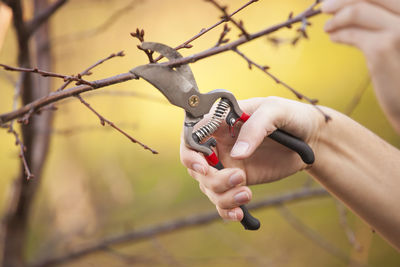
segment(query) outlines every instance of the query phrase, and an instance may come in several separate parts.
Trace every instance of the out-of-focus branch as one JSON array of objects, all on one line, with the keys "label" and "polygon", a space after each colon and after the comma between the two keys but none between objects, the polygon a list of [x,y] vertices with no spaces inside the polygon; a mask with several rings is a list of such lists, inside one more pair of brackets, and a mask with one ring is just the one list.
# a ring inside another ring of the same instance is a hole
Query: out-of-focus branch
[{"label": "out-of-focus branch", "polygon": [[44,23],[61,7],[69,0],[57,0],[52,4],[50,5],[36,16],[30,21],[26,23],[28,36],[30,36],[35,33],[36,30]]},{"label": "out-of-focus branch", "polygon": [[[101,241],[97,244],[73,251],[63,256],[46,259],[32,264],[29,266],[36,267],[53,266],[53,265],[65,263],[85,256],[95,252],[103,250],[110,246],[131,242],[136,242],[157,236],[174,232],[191,227],[201,226],[220,220],[218,213],[213,211],[199,215],[191,216],[184,218],[180,218],[158,225],[153,226],[140,230],[130,232]],[[315,189],[302,189],[298,191],[295,191],[249,204],[248,209],[259,209],[278,206],[284,204],[311,199],[329,196],[329,193],[325,190],[321,188]]]},{"label": "out-of-focus branch", "polygon": [[[341,260],[342,262],[347,263],[351,260],[344,251],[343,251],[336,246],[331,243],[324,238],[315,231],[306,225],[302,222],[292,213],[284,206],[282,205],[278,207],[279,214],[296,230],[321,248],[328,252],[330,254]],[[365,266],[365,265],[358,263],[354,262],[355,266]]]},{"label": "out-of-focus branch", "polygon": [[145,149],[150,151],[154,154],[158,154],[158,152],[152,149],[131,136],[127,133],[121,129],[112,122],[107,119],[100,114],[87,102],[79,95],[76,95],[76,96],[80,101],[83,104],[90,110],[99,118],[101,125],[105,126],[105,124],[107,124],[116,130],[121,133],[131,141],[131,142],[136,143],[143,147]]},{"label": "out-of-focus branch", "polygon": [[91,38],[106,31],[120,19],[126,14],[134,9],[138,5],[145,1],[143,0],[133,0],[125,6],[118,9],[114,12],[108,17],[99,25],[92,29],[86,30],[79,32],[66,35],[62,35],[52,40],[52,43],[57,44],[72,41],[82,40],[84,38]]}]

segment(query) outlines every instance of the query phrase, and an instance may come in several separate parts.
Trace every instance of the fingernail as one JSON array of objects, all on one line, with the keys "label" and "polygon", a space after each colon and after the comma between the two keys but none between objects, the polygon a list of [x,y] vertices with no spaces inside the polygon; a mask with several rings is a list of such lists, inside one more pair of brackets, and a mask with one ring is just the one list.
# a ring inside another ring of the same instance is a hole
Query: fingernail
[{"label": "fingernail", "polygon": [[326,0],[325,2],[324,0],[321,6],[321,10],[325,13],[327,13],[335,11],[337,9],[338,1],[336,0]]},{"label": "fingernail", "polygon": [[234,146],[231,152],[231,157],[240,156],[246,153],[249,147],[249,144],[246,142],[238,141]]},{"label": "fingernail", "polygon": [[192,168],[194,171],[202,174],[205,175],[205,169],[201,164],[195,163],[192,165]]},{"label": "fingernail", "polygon": [[244,179],[241,172],[236,172],[238,173],[234,173],[229,179],[229,183],[231,187],[232,186],[233,187],[238,185],[242,183]]},{"label": "fingernail", "polygon": [[235,211],[229,211],[228,213],[228,217],[229,216],[231,220],[237,220],[237,215]]},{"label": "fingernail", "polygon": [[248,193],[246,192],[241,192],[234,196],[234,200],[235,200],[237,204],[243,204],[248,202],[250,198]]}]

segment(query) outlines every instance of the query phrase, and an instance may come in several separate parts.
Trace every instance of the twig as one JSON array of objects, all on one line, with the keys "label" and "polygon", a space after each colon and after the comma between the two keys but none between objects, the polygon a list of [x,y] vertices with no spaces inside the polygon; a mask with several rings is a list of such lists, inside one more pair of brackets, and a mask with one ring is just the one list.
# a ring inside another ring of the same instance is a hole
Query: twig
[{"label": "twig", "polygon": [[19,135],[14,129],[12,124],[10,124],[8,131],[8,132],[13,134],[15,138],[16,142],[14,143],[20,147],[20,151],[19,156],[21,158],[24,168],[27,180],[34,178],[34,176],[31,172],[25,156],[26,148],[21,140],[20,141]]},{"label": "twig", "polygon": [[[87,76],[92,74],[90,71],[92,70],[103,63],[115,57],[124,57],[125,55],[123,51],[121,51],[117,53],[114,53],[105,58],[98,61],[83,71],[79,73],[79,76]],[[68,80],[56,91],[60,91],[66,88],[72,81],[73,80]]]},{"label": "twig", "polygon": [[282,205],[277,208],[280,214],[290,225],[300,233],[330,254],[341,260],[342,262],[347,263],[351,261],[357,266],[366,266],[360,263],[356,262],[349,258],[346,253],[325,239],[321,236],[314,230],[309,227],[302,222],[292,213],[284,206]]},{"label": "twig", "polygon": [[27,22],[27,30],[28,36],[30,36],[45,22],[61,7],[69,0],[58,0],[52,4],[46,9],[35,17],[29,22]]},{"label": "twig", "polygon": [[[130,33],[131,36],[138,39],[142,44],[144,41],[144,37],[145,33],[143,29],[141,31],[138,27],[135,32]],[[142,51],[146,54],[149,60],[149,63],[155,63],[155,61],[153,58],[154,51],[149,50],[147,49],[143,49],[140,44],[139,46],[138,44],[137,48]]]},{"label": "twig", "polygon": [[[200,32],[184,42],[173,49],[178,50],[185,48],[190,48],[192,47],[191,43],[196,40],[203,35],[217,27],[227,21],[224,19],[221,20],[208,28],[202,28]],[[242,6],[230,14],[229,17],[232,17],[250,5],[258,1],[259,0],[250,0]],[[160,56],[154,60],[157,62],[164,57],[162,56]]]},{"label": "twig", "polygon": [[351,116],[354,111],[359,104],[362,98],[369,86],[371,82],[371,79],[369,75],[367,73],[367,76],[358,89],[355,95],[352,99],[348,106],[345,109],[344,113],[349,116]]},{"label": "twig", "polygon": [[89,109],[99,118],[101,125],[105,126],[105,124],[107,124],[113,128],[121,133],[131,141],[131,142],[136,143],[143,147],[145,149],[150,151],[154,154],[158,154],[158,152],[152,149],[146,145],[137,140],[121,129],[112,122],[107,119],[100,114],[87,102],[79,95],[76,95],[76,96],[80,101],[83,104]]},{"label": "twig", "polygon": [[311,104],[325,117],[325,121],[327,122],[331,119],[329,115],[324,112],[317,106],[316,105],[318,101],[319,100],[313,99],[311,99],[301,93],[269,72],[269,67],[267,66],[262,66],[256,63],[236,48],[232,49],[232,50],[244,59],[246,60],[250,69],[254,66],[261,70],[262,71],[271,78],[278,84],[280,84],[289,90],[299,99],[304,99]]},{"label": "twig", "polygon": [[[101,80],[93,81],[89,82],[94,86],[83,85],[58,92],[49,95],[41,98],[30,103],[13,112],[0,115],[0,125],[5,123],[15,118],[22,116],[30,110],[32,109],[36,110],[41,107],[75,95],[100,88],[134,79],[138,79],[138,77],[130,73],[124,73]],[[265,29],[250,35],[250,40],[246,40],[246,38],[242,37],[235,41],[222,46],[212,48],[196,54],[159,64],[171,67],[177,67],[181,65],[192,63],[205,58],[231,50],[245,43],[263,36],[267,35],[280,29],[299,22],[302,21],[303,17],[312,17],[322,12],[320,10],[308,9],[306,11],[291,19],[284,22]]]},{"label": "twig", "polygon": [[115,11],[109,16],[99,25],[92,29],[86,30],[79,32],[66,35],[62,35],[55,38],[52,42],[56,44],[62,44],[66,42],[85,39],[95,36],[104,32],[108,29],[113,25],[126,14],[131,11],[139,4],[145,0],[132,0],[127,5],[120,8]]},{"label": "twig", "polygon": [[230,32],[231,28],[229,28],[227,24],[225,24],[222,32],[220,35],[220,36],[215,46],[213,47],[217,47],[225,43],[228,43],[229,41],[229,39],[224,37]]},{"label": "twig", "polygon": [[1,67],[8,71],[13,71],[31,73],[36,73],[44,77],[51,77],[60,78],[64,80],[65,81],[77,81],[76,85],[84,84],[94,87],[92,86],[96,86],[92,83],[83,79],[79,73],[77,76],[72,76],[64,75],[47,71],[41,70],[37,68],[28,68],[14,67],[3,64],[0,64]]},{"label": "twig", "polygon": [[250,39],[250,35],[249,34],[245,29],[243,25],[243,21],[240,20],[239,22],[232,18],[233,17],[229,15],[227,11],[227,7],[226,6],[222,6],[214,0],[204,0],[211,3],[224,14],[223,15],[221,18],[223,20],[227,22],[229,21],[233,23],[241,32],[242,33],[238,36],[243,36],[248,40]]},{"label": "twig", "polygon": [[[128,242],[137,242],[161,235],[166,234],[196,226],[206,225],[215,221],[220,220],[219,214],[214,211],[198,215],[175,219],[169,222],[130,232],[101,241],[99,243],[69,252],[62,256],[42,260],[42,261],[31,264],[28,266],[36,267],[52,266],[58,264],[65,263],[85,256],[95,252],[100,251],[110,246],[121,244]],[[325,190],[321,188],[315,189],[303,189],[274,197],[265,199],[258,202],[251,203],[248,207],[250,209],[258,209],[278,206],[283,204],[306,200],[321,197],[326,197],[330,194]]]},{"label": "twig", "polygon": [[339,222],[342,228],[343,228],[349,242],[356,251],[360,252],[362,249],[362,247],[356,238],[356,236],[354,232],[351,228],[348,223],[347,216],[347,210],[345,206],[338,200],[335,200],[337,209],[339,214]]}]

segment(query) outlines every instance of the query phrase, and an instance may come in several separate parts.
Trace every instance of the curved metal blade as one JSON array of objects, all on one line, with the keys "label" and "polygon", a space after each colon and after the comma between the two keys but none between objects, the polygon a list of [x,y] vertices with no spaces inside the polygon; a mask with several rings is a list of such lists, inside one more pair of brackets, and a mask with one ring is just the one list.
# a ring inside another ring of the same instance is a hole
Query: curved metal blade
[{"label": "curved metal blade", "polygon": [[[177,58],[182,58],[182,55],[173,48],[163,44],[154,42],[143,42],[141,45],[142,48],[158,52],[159,53],[170,60],[179,59]],[[196,91],[199,91],[193,74],[189,66],[190,65],[183,65],[174,69],[179,73],[185,78],[192,84]]]}]

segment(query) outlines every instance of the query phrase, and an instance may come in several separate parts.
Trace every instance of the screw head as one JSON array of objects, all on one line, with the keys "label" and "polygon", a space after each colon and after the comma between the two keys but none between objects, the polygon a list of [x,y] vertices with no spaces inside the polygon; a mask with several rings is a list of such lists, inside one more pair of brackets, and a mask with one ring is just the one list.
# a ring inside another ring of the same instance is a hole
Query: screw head
[{"label": "screw head", "polygon": [[196,107],[198,106],[200,101],[199,96],[195,95],[193,95],[189,97],[189,105],[192,107]]}]

